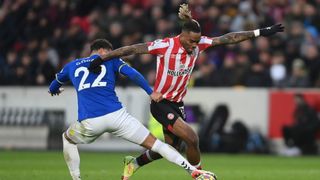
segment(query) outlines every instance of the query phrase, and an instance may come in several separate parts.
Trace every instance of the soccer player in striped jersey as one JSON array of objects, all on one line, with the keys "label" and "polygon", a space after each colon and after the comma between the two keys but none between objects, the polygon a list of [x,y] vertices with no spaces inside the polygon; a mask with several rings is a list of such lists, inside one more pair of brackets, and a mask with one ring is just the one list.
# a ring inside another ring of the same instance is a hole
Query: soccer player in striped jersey
[{"label": "soccer player in striped jersey", "polygon": [[[198,179],[208,175],[209,172],[198,170],[193,166],[181,155],[173,148],[169,145],[164,143],[157,139],[136,119],[127,113],[125,109],[119,101],[115,91],[115,85],[117,74],[120,73],[128,77],[143,89],[150,96],[153,101],[157,102],[162,99],[162,94],[152,90],[142,75],[134,69],[129,66],[119,58],[115,58],[101,64],[101,72],[98,74],[90,73],[87,67],[96,57],[105,55],[112,50],[112,46],[106,39],[98,39],[91,44],[91,55],[88,57],[77,59],[67,64],[60,72],[56,74],[56,79],[53,80],[49,88],[50,95],[59,95],[61,92],[61,86],[66,82],[71,81],[77,93],[78,105],[78,121],[72,124],[62,135],[63,141],[63,151],[66,163],[68,167],[73,180],[80,180],[80,159],[77,147],[77,144],[86,144],[92,142],[105,132],[108,132],[116,136],[137,144],[160,154],[169,161],[185,169],[194,179]],[[123,177],[124,180],[129,177]]]},{"label": "soccer player in striped jersey", "polygon": [[[207,37],[201,35],[201,29],[199,23],[193,19],[187,4],[182,4],[179,10],[179,18],[183,20],[182,31],[180,35],[157,40],[153,42],[143,43],[122,47],[111,52],[106,55],[96,59],[90,64],[89,70],[95,72],[100,72],[99,65],[103,62],[112,58],[126,56],[136,54],[151,54],[157,56],[157,64],[156,81],[154,86],[154,90],[162,93],[164,98],[161,102],[157,103],[153,101],[151,104],[151,112],[155,119],[163,125],[163,130],[166,142],[177,148],[178,148],[182,139],[186,144],[186,155],[189,162],[201,170],[201,163],[198,136],[185,121],[186,117],[185,118],[183,99],[187,92],[187,88],[195,62],[201,52],[210,47],[214,47],[220,45],[232,44],[262,36],[270,36],[279,32],[283,32],[284,28],[281,24],[274,25],[270,27],[249,31],[233,32],[217,37]],[[124,174],[130,177],[136,169],[157,159],[161,158],[161,155],[148,150],[137,158],[127,157],[127,162]],[[129,166],[134,167],[134,171],[127,172]]]}]

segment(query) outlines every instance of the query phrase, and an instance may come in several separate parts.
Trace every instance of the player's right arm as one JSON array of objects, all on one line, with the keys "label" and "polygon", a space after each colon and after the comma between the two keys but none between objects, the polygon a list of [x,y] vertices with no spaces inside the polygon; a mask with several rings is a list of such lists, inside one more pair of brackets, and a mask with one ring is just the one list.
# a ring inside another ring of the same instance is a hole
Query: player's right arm
[{"label": "player's right arm", "polygon": [[58,73],[57,73],[55,77],[56,77],[51,83],[49,87],[49,91],[48,91],[51,96],[58,95],[63,91],[63,88],[61,88],[62,85],[69,81],[68,71],[69,71],[68,65],[67,65]]},{"label": "player's right arm", "polygon": [[119,48],[107,53],[106,55],[97,58],[91,62],[89,68],[88,68],[90,72],[99,73],[101,69],[100,70],[100,65],[105,61],[114,58],[119,58],[125,56],[140,54],[151,54],[155,55],[164,54],[165,50],[168,48],[169,44],[166,40],[159,39],[152,42],[135,44],[134,45],[126,46]]},{"label": "player's right arm", "polygon": [[122,57],[131,55],[140,54],[145,54],[149,53],[148,48],[148,44],[146,43],[141,43],[132,45],[128,46],[125,46],[114,50],[110,52],[104,56],[101,56],[101,59],[106,60],[111,59],[117,57]]},{"label": "player's right arm", "polygon": [[126,56],[138,54],[147,54],[148,52],[148,44],[146,43],[140,43],[138,44],[131,45],[129,46],[125,46],[114,50],[107,53],[107,54],[97,58],[93,60],[88,68],[90,72],[99,73],[101,69],[100,70],[100,65],[105,61],[113,58]]}]

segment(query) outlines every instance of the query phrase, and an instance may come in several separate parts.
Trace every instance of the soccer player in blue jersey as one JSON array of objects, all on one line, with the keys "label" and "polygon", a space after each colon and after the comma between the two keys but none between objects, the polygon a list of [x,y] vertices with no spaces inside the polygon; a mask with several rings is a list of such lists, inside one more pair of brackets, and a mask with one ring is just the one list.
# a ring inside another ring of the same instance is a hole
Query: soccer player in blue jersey
[{"label": "soccer player in blue jersey", "polygon": [[[60,72],[56,74],[56,79],[53,80],[49,88],[49,92],[52,96],[59,95],[62,91],[61,86],[66,82],[71,81],[77,93],[78,103],[78,121],[71,125],[62,135],[63,141],[63,151],[66,163],[68,167],[73,180],[80,180],[80,159],[77,147],[77,144],[85,144],[93,142],[97,138],[104,133],[108,132],[114,135],[135,143],[160,154],[169,161],[185,169],[193,178],[198,179],[202,176],[208,175],[206,171],[198,170],[194,167],[182,156],[173,148],[169,145],[164,143],[157,139],[136,119],[127,113],[124,107],[121,105],[115,92],[116,75],[120,73],[128,77],[143,89],[154,101],[159,102],[162,98],[162,94],[153,91],[148,84],[142,75],[134,69],[129,66],[119,58],[112,59],[101,64],[101,72],[98,74],[90,73],[88,69],[90,62],[99,56],[105,55],[112,50],[112,46],[106,39],[97,39],[91,45],[91,55],[88,57],[76,59],[67,64]],[[125,173],[122,179],[127,179]]]}]

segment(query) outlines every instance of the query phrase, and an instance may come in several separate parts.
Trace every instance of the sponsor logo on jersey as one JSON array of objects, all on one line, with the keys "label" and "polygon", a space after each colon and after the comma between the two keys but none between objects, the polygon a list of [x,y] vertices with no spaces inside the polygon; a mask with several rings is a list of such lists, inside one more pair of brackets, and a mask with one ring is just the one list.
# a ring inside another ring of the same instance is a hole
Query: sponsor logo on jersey
[{"label": "sponsor logo on jersey", "polygon": [[185,69],[180,69],[179,71],[173,70],[168,69],[167,74],[173,76],[183,76],[189,74],[191,74],[192,68],[190,67]]}]

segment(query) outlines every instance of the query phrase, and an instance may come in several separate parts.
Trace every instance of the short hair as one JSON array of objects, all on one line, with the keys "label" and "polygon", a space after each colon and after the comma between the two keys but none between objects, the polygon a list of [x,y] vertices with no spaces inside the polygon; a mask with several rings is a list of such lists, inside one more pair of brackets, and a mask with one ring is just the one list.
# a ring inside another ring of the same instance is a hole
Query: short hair
[{"label": "short hair", "polygon": [[199,24],[196,20],[192,19],[193,20],[185,21],[182,26],[182,30],[185,31],[189,32],[190,31],[194,32],[199,33],[201,32],[201,28]]},{"label": "short hair", "polygon": [[113,47],[112,44],[107,40],[105,39],[97,39],[93,41],[90,46],[90,51],[93,51],[101,49],[99,48],[108,49],[106,50],[111,49],[112,51]]}]

